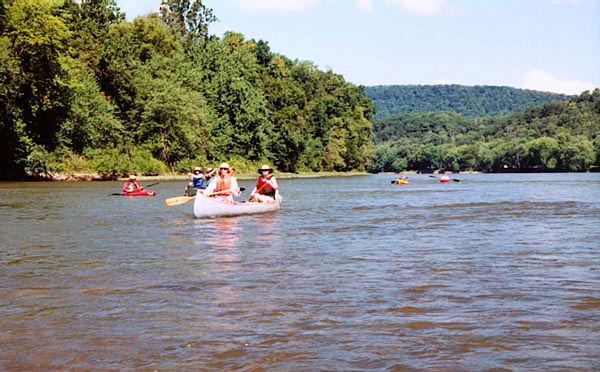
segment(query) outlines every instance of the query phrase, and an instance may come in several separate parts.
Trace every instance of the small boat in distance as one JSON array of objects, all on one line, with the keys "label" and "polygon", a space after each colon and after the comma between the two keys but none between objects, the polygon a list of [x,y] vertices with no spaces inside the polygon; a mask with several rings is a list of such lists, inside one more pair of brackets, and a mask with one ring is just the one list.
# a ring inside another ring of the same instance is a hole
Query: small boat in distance
[{"label": "small boat in distance", "polygon": [[157,193],[153,190],[134,190],[136,191],[128,192],[122,192],[118,194],[114,194],[112,195],[128,196],[132,197],[137,196],[155,196],[156,194]]},{"label": "small boat in distance", "polygon": [[271,203],[249,202],[235,202],[232,204],[214,199],[216,198],[207,197],[200,193],[197,193],[194,204],[194,213],[197,218],[227,217],[272,212],[280,209],[282,200],[281,195]]}]

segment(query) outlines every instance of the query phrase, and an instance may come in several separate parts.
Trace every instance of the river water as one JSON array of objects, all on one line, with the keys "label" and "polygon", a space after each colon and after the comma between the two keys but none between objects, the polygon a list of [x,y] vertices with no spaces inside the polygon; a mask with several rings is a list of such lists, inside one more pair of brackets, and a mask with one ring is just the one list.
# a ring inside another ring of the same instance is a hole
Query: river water
[{"label": "river water", "polygon": [[[182,182],[162,182],[154,187],[157,197],[126,198],[109,194],[120,191],[120,182],[54,183],[0,183],[0,371],[596,371],[600,370],[600,174],[590,174],[478,174],[452,175],[461,181],[442,184],[427,175],[409,175],[409,185],[392,185],[393,175],[278,180],[285,200],[281,210],[272,214],[208,220],[194,219],[192,203],[166,208],[163,199],[183,194]],[[241,186],[251,189],[253,181],[240,181]]]}]

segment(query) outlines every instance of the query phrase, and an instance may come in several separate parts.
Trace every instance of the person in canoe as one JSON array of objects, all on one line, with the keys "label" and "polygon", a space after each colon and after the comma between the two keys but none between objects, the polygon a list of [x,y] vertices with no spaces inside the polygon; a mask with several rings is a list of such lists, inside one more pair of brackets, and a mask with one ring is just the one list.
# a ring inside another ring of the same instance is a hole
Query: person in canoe
[{"label": "person in canoe", "polygon": [[240,195],[241,191],[232,170],[227,163],[222,163],[219,168],[219,170],[215,177],[206,188],[203,193],[205,196],[214,197],[231,204],[235,201],[232,197]]},{"label": "person in canoe", "polygon": [[215,169],[208,167],[205,173],[205,185],[208,186],[215,176]]},{"label": "person in canoe", "polygon": [[196,167],[192,173],[187,175],[191,176],[190,177],[190,181],[188,182],[184,191],[184,196],[195,196],[197,191],[198,190],[206,188],[206,184],[205,175],[200,167]]},{"label": "person in canoe", "polygon": [[258,171],[260,175],[258,178],[257,183],[251,193],[250,201],[254,201],[264,203],[275,202],[278,192],[278,185],[276,179],[272,174],[273,170],[267,165],[262,165]]},{"label": "person in canoe", "polygon": [[137,183],[137,179],[135,175],[130,175],[128,181],[124,183],[123,187],[122,189],[123,193],[130,193],[138,191],[142,191],[144,189],[138,181]]}]

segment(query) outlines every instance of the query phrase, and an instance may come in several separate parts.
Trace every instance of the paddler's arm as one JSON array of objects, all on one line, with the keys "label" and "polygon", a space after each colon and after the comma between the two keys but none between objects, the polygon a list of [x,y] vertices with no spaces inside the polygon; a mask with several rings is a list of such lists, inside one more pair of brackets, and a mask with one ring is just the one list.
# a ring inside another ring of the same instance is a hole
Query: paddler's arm
[{"label": "paddler's arm", "polygon": [[239,196],[241,192],[241,191],[238,185],[237,180],[235,177],[232,177],[231,180],[231,184],[230,189],[231,193],[235,196]]}]

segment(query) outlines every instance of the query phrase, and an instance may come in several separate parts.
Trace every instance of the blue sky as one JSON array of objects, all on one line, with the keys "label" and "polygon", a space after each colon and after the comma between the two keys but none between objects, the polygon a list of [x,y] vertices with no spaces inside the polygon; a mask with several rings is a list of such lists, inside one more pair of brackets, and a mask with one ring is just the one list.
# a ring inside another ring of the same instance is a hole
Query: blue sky
[{"label": "blue sky", "polygon": [[[211,33],[221,36],[225,30],[242,33],[246,38],[267,41],[272,52],[303,61],[312,61],[322,70],[331,70],[357,85],[453,84],[470,85],[496,85],[569,94],[577,94],[600,87],[600,0],[275,0],[203,0],[204,4],[213,10],[219,21],[211,26]],[[129,21],[138,16],[158,11],[161,0],[116,0]]]}]

